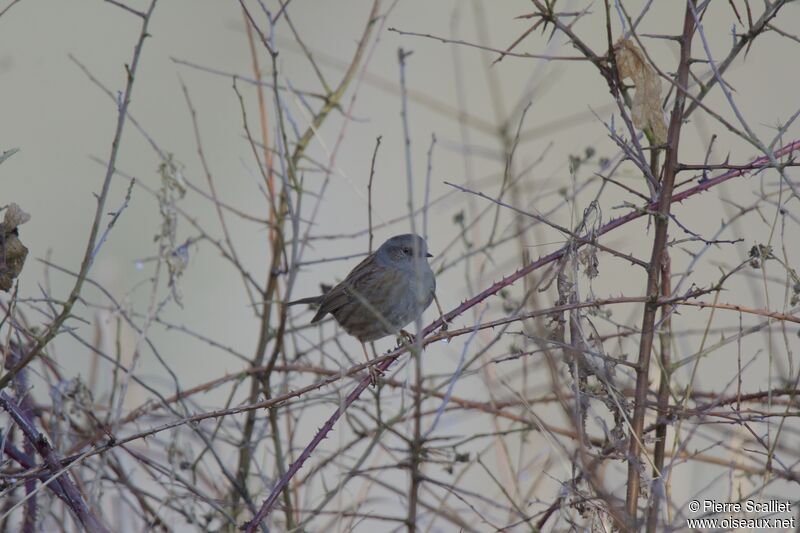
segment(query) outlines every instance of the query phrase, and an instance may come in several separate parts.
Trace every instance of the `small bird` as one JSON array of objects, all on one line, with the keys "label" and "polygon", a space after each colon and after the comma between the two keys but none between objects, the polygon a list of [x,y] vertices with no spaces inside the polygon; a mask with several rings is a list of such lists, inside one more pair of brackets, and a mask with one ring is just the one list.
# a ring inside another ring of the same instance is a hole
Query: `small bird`
[{"label": "small bird", "polygon": [[[402,328],[418,318],[435,298],[436,281],[427,259],[431,256],[424,238],[414,234],[402,234],[390,238],[354,268],[344,280],[322,295],[291,301],[286,305],[305,304],[319,305],[318,309],[310,323],[318,322],[329,312],[346,332],[360,341],[367,361],[370,361],[364,344],[389,335],[401,334],[410,337]],[[374,368],[369,367],[374,384],[376,380]]]}]

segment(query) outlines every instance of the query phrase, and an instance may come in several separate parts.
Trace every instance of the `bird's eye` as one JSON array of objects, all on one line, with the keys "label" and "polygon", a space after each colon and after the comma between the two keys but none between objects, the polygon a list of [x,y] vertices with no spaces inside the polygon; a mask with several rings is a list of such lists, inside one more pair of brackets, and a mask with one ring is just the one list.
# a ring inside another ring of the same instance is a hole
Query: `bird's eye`
[{"label": "bird's eye", "polygon": [[412,251],[411,249],[406,247],[407,248],[403,248],[402,250],[405,255],[411,255]]}]

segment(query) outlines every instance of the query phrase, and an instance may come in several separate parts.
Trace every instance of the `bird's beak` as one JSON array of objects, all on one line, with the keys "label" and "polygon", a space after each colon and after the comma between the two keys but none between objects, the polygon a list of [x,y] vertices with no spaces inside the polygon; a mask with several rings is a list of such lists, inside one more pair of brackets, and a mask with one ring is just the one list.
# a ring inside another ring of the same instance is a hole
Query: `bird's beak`
[{"label": "bird's beak", "polygon": [[430,253],[428,253],[427,252],[426,257],[431,258],[429,257],[434,257],[434,255]]}]

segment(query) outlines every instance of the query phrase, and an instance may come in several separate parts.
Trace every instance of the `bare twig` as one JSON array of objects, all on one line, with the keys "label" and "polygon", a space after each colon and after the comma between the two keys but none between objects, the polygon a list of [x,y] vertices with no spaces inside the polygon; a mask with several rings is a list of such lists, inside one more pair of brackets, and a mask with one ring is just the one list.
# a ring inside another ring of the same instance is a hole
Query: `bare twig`
[{"label": "bare twig", "polygon": [[368,228],[369,238],[368,253],[372,253],[373,249],[373,232],[372,209],[372,187],[375,170],[375,165],[377,153],[381,143],[382,136],[378,136],[376,139],[376,143],[371,162],[369,179],[367,187],[368,195]]}]

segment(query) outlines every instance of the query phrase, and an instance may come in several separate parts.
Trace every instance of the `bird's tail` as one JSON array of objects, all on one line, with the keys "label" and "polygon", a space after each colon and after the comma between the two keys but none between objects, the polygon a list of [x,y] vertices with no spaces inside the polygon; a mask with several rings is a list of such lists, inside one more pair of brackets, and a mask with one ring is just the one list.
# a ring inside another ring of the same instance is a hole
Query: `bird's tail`
[{"label": "bird's tail", "polygon": [[319,304],[320,302],[321,296],[316,296],[314,297],[309,297],[287,302],[286,305],[289,306],[300,304]]}]

